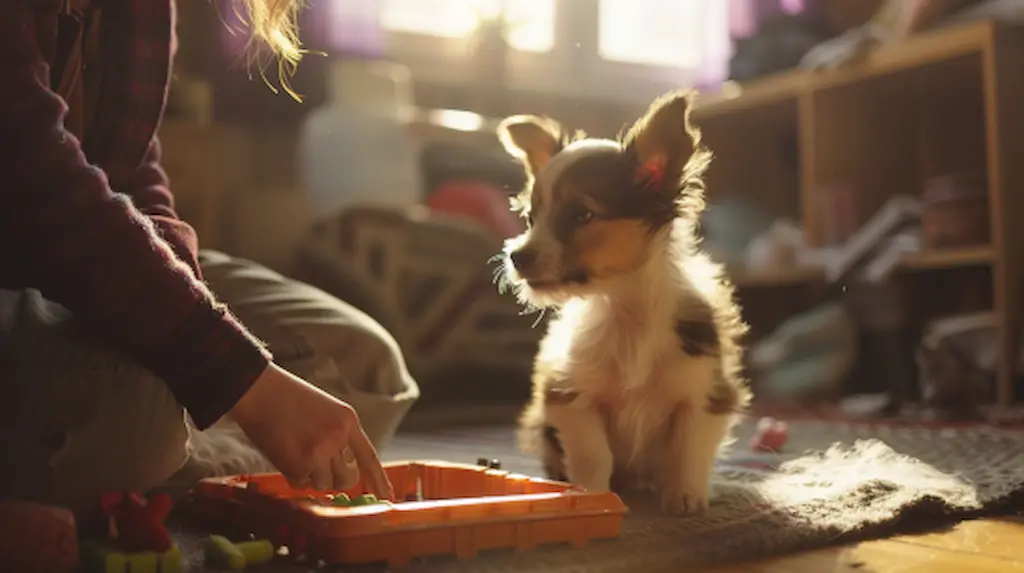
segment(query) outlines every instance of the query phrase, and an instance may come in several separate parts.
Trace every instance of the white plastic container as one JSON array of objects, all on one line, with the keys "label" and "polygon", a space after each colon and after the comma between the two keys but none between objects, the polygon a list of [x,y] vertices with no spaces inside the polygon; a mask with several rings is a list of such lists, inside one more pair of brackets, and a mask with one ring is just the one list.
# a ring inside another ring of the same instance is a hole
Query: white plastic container
[{"label": "white plastic container", "polygon": [[418,147],[407,131],[406,123],[411,114],[413,102],[410,71],[402,65],[381,61],[338,60],[331,64],[327,102],[306,116],[300,138],[300,166],[313,217],[318,218],[350,205],[374,204],[405,207],[421,202],[421,179],[418,163]]}]

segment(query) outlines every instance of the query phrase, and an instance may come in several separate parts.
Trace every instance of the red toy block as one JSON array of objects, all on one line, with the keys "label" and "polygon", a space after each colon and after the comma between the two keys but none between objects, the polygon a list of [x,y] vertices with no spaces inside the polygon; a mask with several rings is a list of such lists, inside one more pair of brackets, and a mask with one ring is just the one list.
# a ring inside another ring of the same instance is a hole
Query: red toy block
[{"label": "red toy block", "polygon": [[133,492],[106,494],[101,500],[101,506],[108,519],[111,540],[116,540],[118,548],[128,553],[149,552],[165,553],[173,547],[169,533],[163,523],[173,507],[170,497],[166,494],[157,494],[147,501],[143,496]]}]

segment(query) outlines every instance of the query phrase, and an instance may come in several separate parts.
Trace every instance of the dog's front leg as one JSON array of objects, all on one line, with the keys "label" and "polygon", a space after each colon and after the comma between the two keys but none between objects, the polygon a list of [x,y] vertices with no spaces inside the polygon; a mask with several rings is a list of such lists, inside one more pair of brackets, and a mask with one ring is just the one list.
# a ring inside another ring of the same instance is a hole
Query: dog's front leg
[{"label": "dog's front leg", "polygon": [[614,465],[613,456],[608,437],[604,417],[595,406],[579,398],[566,403],[546,404],[546,419],[548,424],[556,429],[564,453],[566,474],[571,482],[590,491],[600,492],[609,490]]},{"label": "dog's front leg", "polygon": [[[664,481],[662,485],[662,509],[665,513],[679,515],[703,512],[707,509],[711,477],[721,447],[726,440],[736,420],[736,408],[730,392],[731,388],[714,382],[706,400],[689,404],[677,413],[671,432]],[[721,377],[716,366],[712,375],[717,380]]]}]

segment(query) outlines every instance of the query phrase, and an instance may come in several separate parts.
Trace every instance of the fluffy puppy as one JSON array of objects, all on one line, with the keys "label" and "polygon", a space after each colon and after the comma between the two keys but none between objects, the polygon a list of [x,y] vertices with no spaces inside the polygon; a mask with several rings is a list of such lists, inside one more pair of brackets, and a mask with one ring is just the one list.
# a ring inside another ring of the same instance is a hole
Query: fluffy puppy
[{"label": "fluffy puppy", "polygon": [[660,97],[642,118],[616,140],[590,139],[579,133],[570,135],[549,118],[513,116],[500,123],[499,136],[509,152],[523,160],[531,180],[512,205],[528,220],[529,230],[505,244],[504,278],[526,306],[555,312],[535,362],[532,400],[520,419],[520,447],[540,456],[551,478],[569,480],[591,491],[650,486],[660,492],[663,511],[673,514],[700,512],[707,507],[711,474],[720,448],[729,443],[731,430],[751,397],[740,371],[740,337],[746,332],[730,286],[718,266],[699,250],[694,228],[704,205],[702,176],[710,162],[710,153],[701,146],[699,130],[690,122],[691,92],[679,92]]}]

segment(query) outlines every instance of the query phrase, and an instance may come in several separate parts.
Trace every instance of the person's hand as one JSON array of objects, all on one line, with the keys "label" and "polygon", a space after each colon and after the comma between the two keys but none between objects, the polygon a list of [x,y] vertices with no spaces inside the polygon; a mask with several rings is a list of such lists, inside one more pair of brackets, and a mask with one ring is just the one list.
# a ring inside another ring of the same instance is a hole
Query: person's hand
[{"label": "person's hand", "polygon": [[271,364],[229,413],[251,441],[288,480],[294,486],[341,490],[353,487],[360,476],[365,487],[383,499],[393,499],[393,490],[374,448],[360,425],[357,414],[350,406],[275,365]]}]

